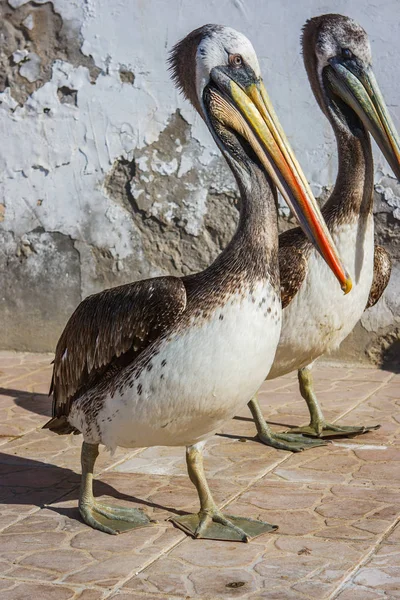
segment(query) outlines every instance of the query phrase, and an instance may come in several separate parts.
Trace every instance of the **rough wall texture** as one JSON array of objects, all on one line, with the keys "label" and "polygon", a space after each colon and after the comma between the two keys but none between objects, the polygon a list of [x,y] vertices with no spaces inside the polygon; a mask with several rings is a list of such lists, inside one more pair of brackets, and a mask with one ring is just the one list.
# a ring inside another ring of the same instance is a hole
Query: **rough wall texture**
[{"label": "rough wall texture", "polygon": [[[258,54],[266,83],[281,120],[318,197],[333,184],[336,171],[335,141],[309,90],[299,50],[299,33],[307,17],[326,12],[341,12],[357,18],[370,34],[377,77],[399,129],[400,78],[396,76],[399,29],[396,0],[365,1],[269,0],[206,0],[202,2],[159,0],[56,0],[52,1],[0,0],[0,284],[1,288],[0,347],[51,351],[68,316],[82,297],[108,286],[162,273],[188,273],[206,267],[230,240],[237,218],[237,194],[234,182],[201,120],[172,87],[165,63],[167,50],[188,31],[207,22],[219,22],[238,28],[251,38]],[[398,228],[400,221],[400,189],[380,154],[376,152],[376,209],[377,239],[390,250],[395,262],[391,283],[383,300],[365,315],[361,324],[341,349],[342,356],[388,362],[399,356],[400,318],[400,242]],[[282,227],[287,227],[287,210],[282,207]]]}]

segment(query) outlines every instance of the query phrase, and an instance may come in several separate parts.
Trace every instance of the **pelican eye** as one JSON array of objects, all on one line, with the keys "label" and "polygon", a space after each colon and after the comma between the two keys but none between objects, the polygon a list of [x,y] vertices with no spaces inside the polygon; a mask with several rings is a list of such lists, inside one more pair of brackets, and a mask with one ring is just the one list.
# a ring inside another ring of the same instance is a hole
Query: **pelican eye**
[{"label": "pelican eye", "polygon": [[234,55],[229,55],[229,64],[234,67],[237,68],[242,66],[243,64],[243,59],[241,55],[239,54],[232,54]]},{"label": "pelican eye", "polygon": [[342,57],[346,59],[351,59],[353,56],[353,54],[350,49],[346,48],[342,48],[341,54],[342,52]]}]

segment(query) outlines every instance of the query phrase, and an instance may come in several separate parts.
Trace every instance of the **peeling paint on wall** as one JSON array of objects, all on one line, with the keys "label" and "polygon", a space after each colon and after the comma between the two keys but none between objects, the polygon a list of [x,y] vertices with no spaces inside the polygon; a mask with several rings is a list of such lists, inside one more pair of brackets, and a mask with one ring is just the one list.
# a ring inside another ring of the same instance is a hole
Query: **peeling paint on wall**
[{"label": "peeling paint on wall", "polygon": [[91,58],[83,54],[81,50],[82,40],[80,33],[71,23],[64,22],[60,14],[56,12],[51,2],[25,2],[10,0],[8,3],[4,1],[0,3],[0,92],[11,87],[13,99],[22,105],[26,101],[30,94],[52,78],[52,65],[55,59],[64,60],[75,66],[82,65],[88,67],[93,83],[100,71]]},{"label": "peeling paint on wall", "polygon": [[[324,12],[350,12],[348,2],[338,0],[334,2],[271,0],[267,5],[256,0],[221,2],[217,0],[170,2],[151,0],[144,2],[121,2],[113,0],[55,1],[0,0],[0,136],[4,142],[0,149],[0,232],[3,237],[1,269],[7,269],[7,293],[2,294],[1,319],[8,322],[0,341],[1,347],[51,351],[68,316],[82,297],[108,286],[163,273],[189,273],[206,267],[229,241],[237,221],[238,190],[202,119],[177,92],[169,78],[166,63],[168,49],[187,32],[207,22],[219,22],[238,28],[251,38],[259,57],[265,82],[279,116],[317,196],[323,197],[336,179],[336,147],[329,124],[318,109],[309,89],[299,51],[299,35],[306,18]],[[393,0],[381,0],[378,13],[374,3],[357,0],[351,3],[351,14],[370,31],[378,79],[394,118],[399,120],[400,78],[393,77],[400,26],[391,16],[396,6]],[[363,341],[354,346],[355,337],[348,342],[348,356],[356,356],[362,346],[374,359],[398,325],[399,268],[396,261],[390,286],[384,299],[364,317],[358,329]],[[400,188],[380,154],[376,153],[376,213],[378,238],[400,262],[398,231]],[[288,217],[288,209],[281,204],[281,215]],[[286,218],[281,224],[285,228],[292,222]]]},{"label": "peeling paint on wall", "polygon": [[[179,111],[172,115],[157,141],[136,152],[131,161],[122,157],[117,159],[104,181],[104,188],[108,196],[126,209],[140,232],[143,258],[153,274],[169,273],[174,275],[185,274],[204,268],[214,260],[232,236],[237,222],[238,212],[236,206],[238,197],[233,178],[219,158],[210,169],[196,163],[202,151],[199,143],[190,136],[191,126],[184,120]],[[119,271],[124,271],[124,262],[120,261]],[[210,206],[217,204],[216,197],[220,206]]]}]

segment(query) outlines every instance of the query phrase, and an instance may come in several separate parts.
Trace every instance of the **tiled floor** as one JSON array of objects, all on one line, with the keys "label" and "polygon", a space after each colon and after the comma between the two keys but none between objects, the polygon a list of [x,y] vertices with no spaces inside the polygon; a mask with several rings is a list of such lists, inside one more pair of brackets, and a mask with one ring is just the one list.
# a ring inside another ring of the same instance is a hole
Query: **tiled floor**
[{"label": "tiled floor", "polygon": [[[49,387],[51,355],[2,353],[0,362],[0,600],[170,600],[266,599],[270,600],[313,599],[367,600],[400,598],[400,418],[400,375],[366,368],[316,367],[317,391],[328,418],[346,424],[383,424],[380,430],[295,455],[266,447],[254,440],[254,428],[246,408],[207,444],[206,467],[210,485],[218,504],[228,513],[259,517],[280,526],[278,531],[245,544],[190,539],[165,520],[178,511],[196,511],[198,497],[185,472],[183,448],[154,448],[130,451],[118,450],[112,457],[103,450],[98,458],[96,496],[117,498],[118,503],[141,507],[159,521],[154,526],[111,537],[83,525],[77,512],[80,436],[57,436],[41,429],[50,412]],[[275,428],[307,422],[307,410],[298,393],[295,375],[265,383],[260,398],[265,414]]]}]

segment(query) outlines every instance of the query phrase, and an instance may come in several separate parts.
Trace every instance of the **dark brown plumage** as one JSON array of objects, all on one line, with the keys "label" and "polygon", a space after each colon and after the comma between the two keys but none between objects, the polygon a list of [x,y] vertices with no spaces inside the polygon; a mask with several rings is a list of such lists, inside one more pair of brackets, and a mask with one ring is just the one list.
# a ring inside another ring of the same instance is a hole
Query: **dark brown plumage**
[{"label": "dark brown plumage", "polygon": [[53,419],[46,423],[45,427],[64,434],[74,430],[66,422],[73,400],[98,383],[113,376],[122,368],[133,362],[144,349],[173,325],[186,308],[186,289],[181,279],[173,277],[160,277],[116,287],[88,297],[77,308],[69,320],[57,344],[50,393],[53,393]]},{"label": "dark brown plumage", "polygon": [[196,54],[200,41],[206,37],[221,30],[221,26],[208,24],[193,31],[175,45],[171,51],[168,60],[169,69],[172,79],[177,87],[181,92],[192,104],[201,116],[204,116],[197,96],[195,84]]},{"label": "dark brown plumage", "polygon": [[288,235],[289,231],[279,236],[279,248],[278,253],[280,276],[280,284],[282,308],[286,308],[296,295],[302,284],[306,275],[308,267],[307,256],[307,241],[304,235],[300,235],[301,230],[298,230],[298,235]]},{"label": "dark brown plumage", "polygon": [[392,268],[392,262],[389,254],[382,246],[375,246],[374,253],[374,273],[373,280],[367,304],[366,309],[370,308],[378,302],[386,288],[389,282]]}]

